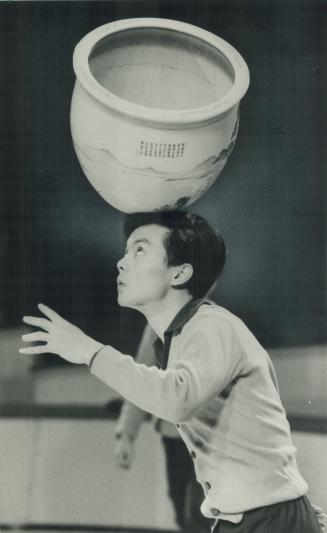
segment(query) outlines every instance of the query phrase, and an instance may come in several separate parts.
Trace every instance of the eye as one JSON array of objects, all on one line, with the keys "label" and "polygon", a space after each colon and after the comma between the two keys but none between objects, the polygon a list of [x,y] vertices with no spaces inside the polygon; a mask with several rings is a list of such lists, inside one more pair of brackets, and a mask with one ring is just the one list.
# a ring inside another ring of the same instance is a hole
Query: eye
[{"label": "eye", "polygon": [[144,249],[143,246],[139,246],[141,245],[137,246],[136,250],[136,254],[139,255],[144,253]]}]

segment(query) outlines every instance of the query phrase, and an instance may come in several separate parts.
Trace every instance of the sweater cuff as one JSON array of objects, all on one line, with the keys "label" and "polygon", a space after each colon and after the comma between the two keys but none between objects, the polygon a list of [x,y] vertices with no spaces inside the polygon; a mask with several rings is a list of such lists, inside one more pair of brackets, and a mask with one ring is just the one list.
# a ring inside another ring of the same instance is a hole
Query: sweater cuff
[{"label": "sweater cuff", "polygon": [[92,356],[88,364],[88,366],[91,372],[92,369],[92,366],[94,361],[96,357],[99,353],[104,347],[104,345],[102,345]]}]

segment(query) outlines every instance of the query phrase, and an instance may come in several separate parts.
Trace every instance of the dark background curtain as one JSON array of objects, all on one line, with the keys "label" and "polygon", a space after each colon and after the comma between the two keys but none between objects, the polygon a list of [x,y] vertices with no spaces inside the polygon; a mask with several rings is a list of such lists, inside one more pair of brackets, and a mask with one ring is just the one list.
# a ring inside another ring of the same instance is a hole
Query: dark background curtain
[{"label": "dark background curtain", "polygon": [[143,321],[136,313],[118,308],[116,301],[116,263],[123,249],[121,234],[123,215],[102,200],[84,177],[75,155],[70,135],[69,112],[74,80],[72,57],[74,47],[85,34],[98,26],[117,19],[147,16],[170,18],[192,23],[215,33],[235,46],[247,61],[251,76],[250,88],[242,103],[240,130],[234,153],[215,185],[191,208],[221,229],[230,250],[226,270],[214,294],[216,300],[244,319],[261,341],[269,346],[298,345],[322,342],[326,340],[326,104],[326,42],[327,10],[324,2],[252,0],[133,1],[72,2],[2,2],[0,6],[0,193],[1,197],[0,230],[0,319],[2,327],[19,324],[22,314],[34,314],[39,301],[46,303],[91,334],[126,351],[136,344]]}]

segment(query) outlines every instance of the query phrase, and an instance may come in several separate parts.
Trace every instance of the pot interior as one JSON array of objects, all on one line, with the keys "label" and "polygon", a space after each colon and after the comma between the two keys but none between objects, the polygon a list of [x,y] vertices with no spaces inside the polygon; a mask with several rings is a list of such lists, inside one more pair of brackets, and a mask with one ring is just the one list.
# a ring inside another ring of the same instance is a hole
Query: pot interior
[{"label": "pot interior", "polygon": [[89,65],[92,75],[105,89],[124,100],[146,107],[170,110],[196,109],[213,103],[227,95],[234,83],[234,70],[227,58],[218,50],[199,38],[173,30],[156,28],[137,28],[114,33],[101,40],[93,49],[89,57]]}]

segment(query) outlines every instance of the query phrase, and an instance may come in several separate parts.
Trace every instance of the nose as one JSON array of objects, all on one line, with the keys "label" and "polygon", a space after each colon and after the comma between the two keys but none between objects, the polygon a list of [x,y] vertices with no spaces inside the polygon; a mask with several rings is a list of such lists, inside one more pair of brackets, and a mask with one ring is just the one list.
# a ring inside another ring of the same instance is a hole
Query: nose
[{"label": "nose", "polygon": [[127,270],[126,261],[126,256],[122,257],[117,263],[117,267],[119,272],[125,272]]}]

